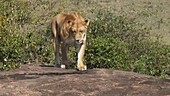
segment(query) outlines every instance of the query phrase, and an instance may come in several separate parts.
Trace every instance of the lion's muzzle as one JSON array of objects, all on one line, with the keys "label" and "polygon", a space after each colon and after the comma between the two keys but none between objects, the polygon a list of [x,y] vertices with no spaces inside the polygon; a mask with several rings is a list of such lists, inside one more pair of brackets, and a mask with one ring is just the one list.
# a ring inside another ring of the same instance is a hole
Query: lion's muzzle
[{"label": "lion's muzzle", "polygon": [[76,40],[76,44],[83,44],[83,40]]},{"label": "lion's muzzle", "polygon": [[81,38],[80,38],[76,40],[76,44],[83,44],[85,42],[86,38],[86,34],[84,34],[86,33],[82,34]]}]

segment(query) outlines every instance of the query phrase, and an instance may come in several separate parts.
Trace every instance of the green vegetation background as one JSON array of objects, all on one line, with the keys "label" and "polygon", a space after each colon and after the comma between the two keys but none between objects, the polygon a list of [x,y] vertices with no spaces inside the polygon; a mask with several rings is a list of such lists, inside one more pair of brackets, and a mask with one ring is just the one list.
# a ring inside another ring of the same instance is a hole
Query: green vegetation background
[{"label": "green vegetation background", "polygon": [[[14,68],[18,68],[22,64],[27,64],[33,62],[38,62],[45,63],[54,64],[54,59],[51,36],[50,24],[52,17],[61,12],[80,12],[83,16],[91,20],[90,25],[88,32],[88,45],[86,51],[85,58],[85,62],[89,68],[110,68],[118,70],[134,71],[135,72],[156,76],[167,77],[166,73],[168,69],[168,64],[170,64],[170,50],[169,41],[167,37],[169,34],[170,19],[168,13],[170,13],[170,8],[167,7],[170,3],[168,0],[161,0],[163,1],[153,0],[149,1],[145,0],[139,0],[141,1],[133,0],[120,1],[118,0],[86,0],[82,1],[76,0],[11,0],[1,0],[0,3],[0,70],[9,70]],[[75,50],[73,47],[70,53],[70,57],[76,57]],[[70,58],[74,60],[77,58]]]}]

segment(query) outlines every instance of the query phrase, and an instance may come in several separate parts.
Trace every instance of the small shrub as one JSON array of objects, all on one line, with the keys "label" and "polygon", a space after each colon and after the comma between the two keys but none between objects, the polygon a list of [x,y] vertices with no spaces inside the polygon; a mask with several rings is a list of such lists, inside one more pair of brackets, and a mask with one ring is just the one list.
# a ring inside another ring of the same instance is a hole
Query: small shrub
[{"label": "small shrub", "polygon": [[51,40],[48,35],[49,34],[45,34],[49,32],[49,31],[44,32],[43,30],[43,33],[32,32],[28,32],[25,37],[24,42],[25,46],[24,44],[25,47],[22,48],[25,50],[24,53],[23,57],[24,57],[23,59],[28,62],[35,62],[35,60],[39,62],[43,62],[50,63],[54,62],[53,57],[52,44]]},{"label": "small shrub", "polygon": [[[112,68],[118,70],[123,70],[132,71],[149,75],[165,77],[167,69],[167,64],[170,64],[170,46],[164,45],[160,42],[160,37],[154,41],[150,38],[150,34],[149,29],[145,27],[145,25],[137,23],[134,19],[130,19],[125,16],[116,16],[109,12],[100,10],[97,15],[95,19],[91,21],[87,39],[88,41],[85,57],[85,62],[89,68]],[[51,33],[49,29],[39,32],[33,30],[29,30],[25,32],[21,31],[24,24],[35,21],[35,20],[32,21],[29,14],[29,3],[21,1],[11,0],[3,0],[0,4],[0,70],[9,70],[14,68],[18,68],[20,64],[24,63],[33,62],[37,61],[40,62],[54,63],[54,58],[51,39],[49,38]],[[72,48],[72,52],[68,54],[73,60],[77,59],[76,49]]]},{"label": "small shrub", "polygon": [[22,36],[22,32],[19,31],[19,30],[22,26],[22,25],[28,21],[29,21],[29,17],[28,12],[26,12],[28,5],[27,7],[27,3],[20,1],[22,2],[15,2],[15,0],[11,0],[5,1],[7,0],[2,0],[0,4],[0,40],[0,70],[8,70],[19,67],[21,60],[22,62],[23,56],[22,58],[22,53],[24,53],[24,48],[23,50],[24,44],[24,36]]},{"label": "small shrub", "polygon": [[88,36],[88,46],[86,52],[86,62],[89,67],[102,68],[111,68],[119,70],[127,70],[141,73],[156,76],[166,76],[167,66],[170,62],[170,58],[169,54],[170,48],[162,44],[159,40],[159,38],[155,41],[153,41],[150,37],[150,33],[148,28],[144,27],[144,25],[136,23],[134,19],[130,19],[125,16],[115,16],[108,12],[99,12],[95,20],[91,22]]},{"label": "small shrub", "polygon": [[99,38],[99,37],[93,40],[88,43],[88,48],[86,52],[86,58],[88,66],[99,68],[111,68],[125,70],[129,70],[130,68],[130,63],[128,66],[128,61],[130,56],[127,44],[123,42],[118,39],[110,38]]}]

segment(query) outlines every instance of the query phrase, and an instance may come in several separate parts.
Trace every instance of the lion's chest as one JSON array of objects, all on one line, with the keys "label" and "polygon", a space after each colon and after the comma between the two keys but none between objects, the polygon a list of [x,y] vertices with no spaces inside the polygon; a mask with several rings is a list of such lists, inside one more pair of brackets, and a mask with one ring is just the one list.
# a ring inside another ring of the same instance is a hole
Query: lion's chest
[{"label": "lion's chest", "polygon": [[70,46],[75,45],[75,38],[71,37],[69,37],[62,42],[68,45],[72,45]]}]

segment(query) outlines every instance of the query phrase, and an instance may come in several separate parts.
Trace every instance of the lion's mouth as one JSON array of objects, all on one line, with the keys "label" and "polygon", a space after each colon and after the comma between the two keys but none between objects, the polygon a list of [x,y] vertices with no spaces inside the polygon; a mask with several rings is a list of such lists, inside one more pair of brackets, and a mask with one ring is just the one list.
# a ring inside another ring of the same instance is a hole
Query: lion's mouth
[{"label": "lion's mouth", "polygon": [[83,44],[83,40],[76,40],[76,44]]},{"label": "lion's mouth", "polygon": [[76,44],[83,44],[84,42],[85,40],[86,42],[86,34],[83,34],[81,39],[76,40]]}]

